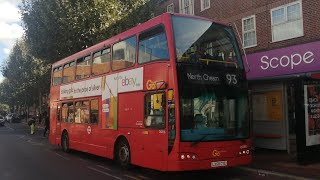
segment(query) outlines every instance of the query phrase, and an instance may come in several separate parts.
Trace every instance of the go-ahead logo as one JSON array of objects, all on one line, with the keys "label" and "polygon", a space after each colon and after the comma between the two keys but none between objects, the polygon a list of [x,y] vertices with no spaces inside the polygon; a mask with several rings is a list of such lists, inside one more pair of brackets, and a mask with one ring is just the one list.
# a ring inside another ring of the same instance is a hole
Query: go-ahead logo
[{"label": "go-ahead logo", "polygon": [[212,152],[212,156],[215,157],[219,157],[221,154],[221,152],[217,150],[213,150]]}]

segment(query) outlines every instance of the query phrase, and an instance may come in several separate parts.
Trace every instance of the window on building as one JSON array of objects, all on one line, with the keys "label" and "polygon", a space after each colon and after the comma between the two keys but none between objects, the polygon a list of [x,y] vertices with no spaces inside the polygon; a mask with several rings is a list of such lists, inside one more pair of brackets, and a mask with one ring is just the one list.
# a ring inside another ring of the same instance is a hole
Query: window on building
[{"label": "window on building", "polygon": [[179,0],[180,13],[194,15],[194,0]]},{"label": "window on building", "polygon": [[301,1],[297,1],[280,7],[275,8],[271,10],[272,35],[272,41],[274,42],[293,38],[303,36],[303,26],[302,9],[302,5]]},{"label": "window on building", "polygon": [[109,72],[110,70],[110,63],[111,57],[110,48],[106,48],[106,49],[99,51],[93,54],[92,71],[92,75],[97,75]]},{"label": "window on building", "polygon": [[210,8],[210,0],[201,0],[201,11],[203,11]]},{"label": "window on building", "polygon": [[168,5],[167,8],[167,12],[174,13],[174,4],[172,3]]},{"label": "window on building", "polygon": [[62,120],[63,122],[72,123],[74,122],[74,107],[73,102],[66,102],[68,103],[63,103],[62,105],[61,112],[62,114],[61,113]]},{"label": "window on building", "polygon": [[113,45],[112,64],[112,68],[113,70],[117,70],[126,68],[131,67],[134,65],[136,56],[136,38],[135,36],[122,41],[117,43]]},{"label": "window on building", "polygon": [[257,45],[256,34],[256,26],[255,15],[248,17],[242,19],[242,23],[243,37],[243,45],[245,48],[252,47]]},{"label": "window on building", "polygon": [[89,77],[90,76],[91,66],[91,57],[90,55],[85,57],[84,57],[77,60],[76,69],[76,78],[77,80]]},{"label": "window on building", "polygon": [[75,123],[89,123],[89,101],[76,101],[75,104]]},{"label": "window on building", "polygon": [[74,61],[69,63],[68,63],[64,65],[63,70],[63,83],[65,83],[69,82],[74,81],[75,77],[75,63]]},{"label": "window on building", "polygon": [[99,108],[98,110],[99,104],[98,99],[93,99],[92,101],[91,99],[90,114],[90,123],[93,124],[98,124],[99,118]]},{"label": "window on building", "polygon": [[61,84],[62,80],[62,68],[63,70],[62,66],[58,67],[57,67],[53,69],[53,74],[52,78],[53,76],[52,83],[53,85],[57,85]]},{"label": "window on building", "polygon": [[166,102],[164,93],[150,93],[145,95],[145,110],[144,123],[146,127],[160,129],[164,129],[165,127],[165,102]]},{"label": "window on building", "polygon": [[139,37],[139,63],[143,63],[158,60],[168,60],[169,58],[168,48],[166,36],[163,26],[159,26],[157,27],[152,29],[146,32],[142,33]]}]

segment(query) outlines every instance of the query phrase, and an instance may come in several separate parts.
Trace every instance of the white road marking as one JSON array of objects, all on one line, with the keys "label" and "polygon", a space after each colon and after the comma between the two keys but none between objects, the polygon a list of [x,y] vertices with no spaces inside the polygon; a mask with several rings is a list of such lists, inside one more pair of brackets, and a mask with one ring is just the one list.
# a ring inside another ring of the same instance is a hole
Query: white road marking
[{"label": "white road marking", "polygon": [[123,179],[117,176],[115,176],[109,173],[101,171],[93,167],[86,167],[88,168],[95,171],[103,174],[114,178],[120,180],[121,180]]},{"label": "white road marking", "polygon": [[142,180],[138,178],[130,175],[125,174],[124,176],[129,178],[131,179],[138,180]]},{"label": "white road marking", "polygon": [[97,165],[97,167],[103,168],[103,169],[111,171],[111,169],[107,167],[101,165]]},{"label": "white road marking", "polygon": [[139,175],[137,176],[143,179],[151,179],[142,175]]},{"label": "white road marking", "polygon": [[57,153],[55,153],[56,155],[66,160],[70,160],[70,159],[61,155]]}]

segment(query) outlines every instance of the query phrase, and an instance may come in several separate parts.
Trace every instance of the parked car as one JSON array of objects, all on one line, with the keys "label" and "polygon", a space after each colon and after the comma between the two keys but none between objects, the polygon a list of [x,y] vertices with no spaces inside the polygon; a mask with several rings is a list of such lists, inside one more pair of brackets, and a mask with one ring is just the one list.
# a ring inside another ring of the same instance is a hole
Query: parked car
[{"label": "parked car", "polygon": [[0,116],[0,126],[4,126],[5,122],[5,120],[3,116]]},{"label": "parked car", "polygon": [[18,114],[13,113],[9,113],[6,117],[6,121],[12,123],[13,122],[17,122],[19,119],[17,115]]}]

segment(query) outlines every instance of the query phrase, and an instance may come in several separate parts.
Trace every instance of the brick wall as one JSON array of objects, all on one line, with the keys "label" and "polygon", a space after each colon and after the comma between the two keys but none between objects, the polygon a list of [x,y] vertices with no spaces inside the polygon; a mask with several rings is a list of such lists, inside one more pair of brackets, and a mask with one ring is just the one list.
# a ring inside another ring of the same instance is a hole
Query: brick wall
[{"label": "brick wall", "polygon": [[[215,20],[233,24],[235,23],[242,37],[242,18],[255,15],[256,19],[257,46],[246,49],[247,53],[252,53],[262,51],[270,50],[278,48],[320,40],[320,19],[317,14],[320,12],[320,0],[301,0],[302,4],[304,34],[304,36],[272,43],[271,24],[271,15],[270,10],[277,7],[293,2],[298,0],[211,0],[209,9],[201,11],[200,0],[194,0],[194,11],[195,15],[200,16],[207,17]],[[161,4],[162,8],[173,2],[175,7],[175,12],[179,13],[179,0],[167,0]]]}]

